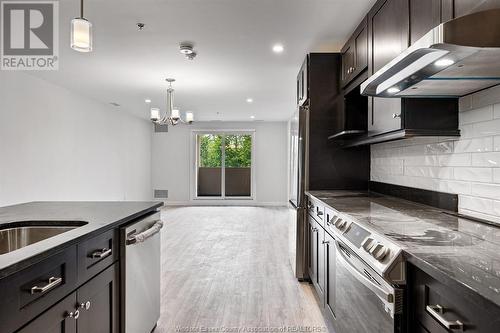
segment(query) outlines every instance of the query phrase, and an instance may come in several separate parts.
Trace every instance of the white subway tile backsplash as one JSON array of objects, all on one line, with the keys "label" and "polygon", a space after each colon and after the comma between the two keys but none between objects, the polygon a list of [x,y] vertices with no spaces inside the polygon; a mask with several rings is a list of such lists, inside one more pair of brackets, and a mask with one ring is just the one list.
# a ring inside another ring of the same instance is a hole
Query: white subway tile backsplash
[{"label": "white subway tile backsplash", "polygon": [[478,123],[473,124],[473,129],[475,136],[487,136],[500,135],[500,119],[496,119],[491,121]]},{"label": "white subway tile backsplash", "polygon": [[480,138],[460,140],[456,141],[454,145],[454,153],[475,152],[488,152],[493,150],[493,138],[489,137],[484,138]]},{"label": "white subway tile backsplash", "polygon": [[439,167],[417,166],[409,166],[405,168],[405,175],[417,177],[437,178],[444,179],[453,179],[453,168]]},{"label": "white subway tile backsplash", "polygon": [[454,178],[458,180],[468,181],[475,182],[493,182],[493,169],[489,168],[481,168],[463,167],[459,167],[454,169]]},{"label": "white subway tile backsplash", "polygon": [[485,167],[493,167],[495,168],[500,167],[500,152],[493,152],[489,153],[477,153],[472,154],[472,165],[474,166]]},{"label": "white subway tile backsplash", "polygon": [[459,123],[462,124],[468,124],[480,122],[488,121],[493,119],[493,105],[489,105],[478,109],[461,112],[459,114]]},{"label": "white subway tile backsplash", "polygon": [[461,136],[458,140],[450,140],[446,138],[419,138],[379,144],[372,146],[371,180],[399,185],[457,194],[459,195],[459,211],[464,214],[500,223],[500,85],[488,90],[464,97],[459,100],[459,113]]},{"label": "white subway tile backsplash", "polygon": [[471,194],[474,196],[484,198],[489,198],[493,199],[500,200],[500,185],[498,184],[484,184],[474,183],[473,185],[472,183]]},{"label": "white subway tile backsplash", "polygon": [[438,163],[440,166],[453,167],[470,166],[472,162],[472,157],[470,153],[465,153],[461,154],[453,154],[438,156]]},{"label": "white subway tile backsplash", "polygon": [[494,118],[500,118],[500,103],[498,103],[494,105]]},{"label": "white subway tile backsplash", "polygon": [[472,211],[481,212],[487,214],[494,215],[493,204],[493,200],[487,199],[478,198],[470,196],[459,196],[459,205],[464,209],[470,210]]}]

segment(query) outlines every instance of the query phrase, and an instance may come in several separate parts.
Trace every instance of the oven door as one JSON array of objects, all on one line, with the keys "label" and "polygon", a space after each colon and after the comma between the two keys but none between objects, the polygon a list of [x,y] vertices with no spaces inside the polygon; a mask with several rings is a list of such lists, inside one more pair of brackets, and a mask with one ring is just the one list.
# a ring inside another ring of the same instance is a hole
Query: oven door
[{"label": "oven door", "polygon": [[335,326],[337,333],[358,333],[369,332],[390,333],[397,332],[395,321],[395,316],[397,317],[394,304],[400,304],[402,292],[394,288],[384,280],[374,271],[367,265],[344,244],[336,240],[336,271],[335,294],[336,318]]}]

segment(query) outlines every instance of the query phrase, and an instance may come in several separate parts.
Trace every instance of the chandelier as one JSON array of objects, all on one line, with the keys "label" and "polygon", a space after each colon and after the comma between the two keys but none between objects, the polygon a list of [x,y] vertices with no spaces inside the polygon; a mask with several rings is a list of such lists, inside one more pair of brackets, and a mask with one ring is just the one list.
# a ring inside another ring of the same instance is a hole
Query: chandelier
[{"label": "chandelier", "polygon": [[185,119],[181,118],[179,109],[174,109],[173,103],[174,93],[174,89],[172,88],[172,84],[176,80],[172,78],[167,78],[166,80],[169,84],[167,91],[167,109],[165,114],[162,118],[159,108],[151,108],[150,112],[151,112],[150,118],[153,123],[160,125],[172,125],[174,126],[180,123],[187,124],[192,124],[194,120],[194,114],[191,112],[185,112]]}]

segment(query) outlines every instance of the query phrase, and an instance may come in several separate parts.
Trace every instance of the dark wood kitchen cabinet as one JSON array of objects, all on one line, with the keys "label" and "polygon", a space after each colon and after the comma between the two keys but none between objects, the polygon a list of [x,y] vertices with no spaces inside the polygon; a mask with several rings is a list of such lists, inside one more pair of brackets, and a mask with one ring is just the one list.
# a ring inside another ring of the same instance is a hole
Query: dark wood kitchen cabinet
[{"label": "dark wood kitchen cabinet", "polygon": [[410,44],[412,45],[429,31],[440,24],[442,22],[441,13],[441,4],[442,0],[409,0],[410,26]]},{"label": "dark wood kitchen cabinet", "polygon": [[118,271],[115,264],[98,275],[43,313],[27,325],[17,332],[20,333],[113,333],[118,332],[118,314],[117,310],[118,300],[118,289],[116,285],[118,281]]},{"label": "dark wood kitchen cabinet", "polygon": [[304,105],[308,98],[309,81],[308,72],[309,62],[308,64],[309,58],[310,57],[306,57],[306,58],[303,62],[299,71],[296,82],[297,95],[297,106],[301,106]]},{"label": "dark wood kitchen cabinet", "polygon": [[325,288],[325,249],[325,231],[320,225],[317,234],[318,251],[317,258],[318,258],[317,277],[318,275],[316,288],[321,300],[324,300]]},{"label": "dark wood kitchen cabinet", "polygon": [[318,279],[318,239],[319,239],[318,235],[319,227],[317,222],[310,216],[308,216],[309,228],[309,276],[314,285],[317,285]]},{"label": "dark wood kitchen cabinet", "polygon": [[362,72],[367,68],[368,62],[368,43],[367,22],[367,18],[364,18],[363,20],[341,50],[342,58],[342,77],[341,75],[342,88],[347,85]]},{"label": "dark wood kitchen cabinet", "polygon": [[[372,75],[396,57],[408,47],[409,31],[408,0],[386,0],[382,1],[378,1],[368,14],[369,54],[368,69],[369,67],[369,75]],[[370,97],[368,101],[368,131],[371,136],[402,129],[401,116],[401,99],[397,98],[376,98]]]},{"label": "dark wood kitchen cabinet", "polygon": [[[421,270],[415,266],[409,265],[408,269],[409,293],[409,311],[408,328],[410,333],[426,332],[429,333],[442,333],[463,331],[468,332],[495,333],[499,331],[500,323],[500,307],[488,301],[472,291],[468,291],[460,286],[452,286],[448,283],[444,283]],[[446,321],[453,325],[457,325],[455,330],[445,328]],[[464,329],[460,329],[460,323]]]}]

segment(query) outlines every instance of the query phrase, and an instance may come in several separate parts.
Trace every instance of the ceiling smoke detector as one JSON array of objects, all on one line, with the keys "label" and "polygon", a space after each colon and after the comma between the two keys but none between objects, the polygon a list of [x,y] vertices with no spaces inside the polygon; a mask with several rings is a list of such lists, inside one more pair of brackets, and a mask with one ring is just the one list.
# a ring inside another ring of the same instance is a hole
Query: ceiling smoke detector
[{"label": "ceiling smoke detector", "polygon": [[193,60],[197,55],[197,54],[194,49],[194,45],[192,43],[188,42],[181,42],[179,48],[180,53],[184,55],[188,60]]},{"label": "ceiling smoke detector", "polygon": [[138,29],[138,31],[142,31],[145,27],[145,24],[141,22],[140,22],[136,24]]}]

